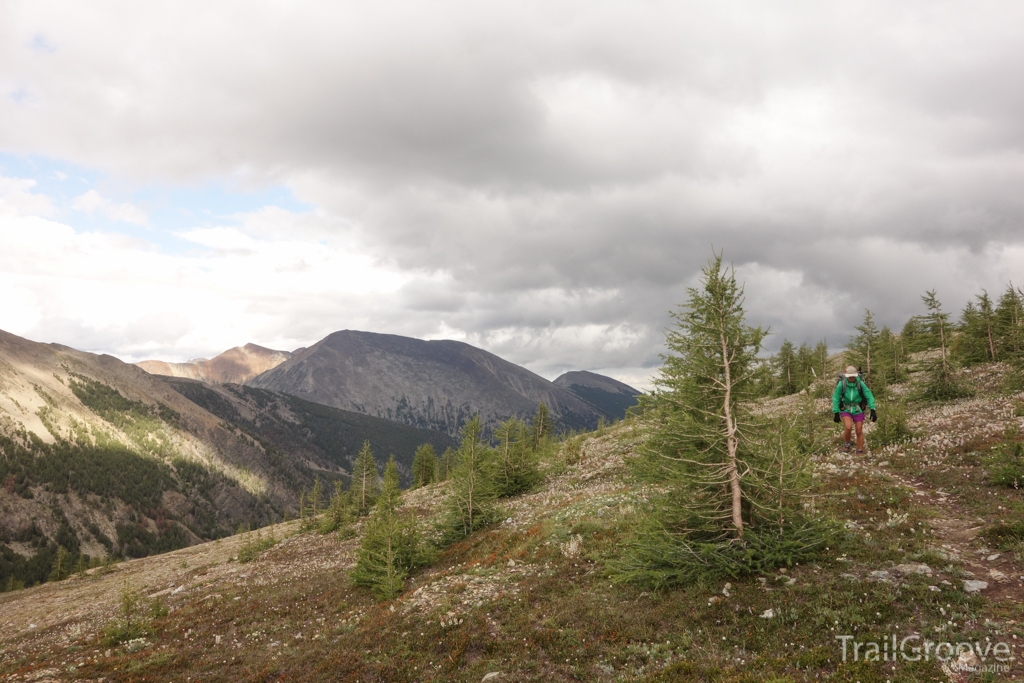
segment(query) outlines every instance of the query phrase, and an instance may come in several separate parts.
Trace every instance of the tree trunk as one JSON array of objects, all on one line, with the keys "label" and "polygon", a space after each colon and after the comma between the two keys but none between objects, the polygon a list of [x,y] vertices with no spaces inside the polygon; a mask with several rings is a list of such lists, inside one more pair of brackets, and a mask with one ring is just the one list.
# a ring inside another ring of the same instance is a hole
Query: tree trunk
[{"label": "tree trunk", "polygon": [[722,362],[724,373],[724,385],[725,391],[723,404],[728,456],[727,471],[732,500],[732,520],[738,537],[742,537],[744,526],[742,516],[742,493],[737,462],[738,438],[732,414],[731,397],[732,388],[731,367],[728,350],[728,345],[723,331],[720,338],[722,349]]}]

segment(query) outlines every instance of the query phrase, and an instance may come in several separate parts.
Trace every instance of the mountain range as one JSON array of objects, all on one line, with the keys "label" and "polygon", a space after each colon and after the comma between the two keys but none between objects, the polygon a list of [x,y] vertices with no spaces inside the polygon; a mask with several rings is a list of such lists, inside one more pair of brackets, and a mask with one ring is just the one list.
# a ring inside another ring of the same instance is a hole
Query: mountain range
[{"label": "mountain range", "polygon": [[621,419],[640,392],[616,380],[592,372],[570,371],[553,382],[490,353],[462,342],[446,340],[427,341],[395,335],[345,330],[333,333],[310,347],[289,352],[272,350],[252,344],[232,349],[214,358],[173,364],[160,361],[143,361],[137,364],[151,373],[194,379],[214,384],[240,383],[301,398],[312,402],[457,436],[462,424],[478,413],[487,429],[512,416],[530,417],[542,402],[562,430],[593,429],[601,418],[610,421]]}]

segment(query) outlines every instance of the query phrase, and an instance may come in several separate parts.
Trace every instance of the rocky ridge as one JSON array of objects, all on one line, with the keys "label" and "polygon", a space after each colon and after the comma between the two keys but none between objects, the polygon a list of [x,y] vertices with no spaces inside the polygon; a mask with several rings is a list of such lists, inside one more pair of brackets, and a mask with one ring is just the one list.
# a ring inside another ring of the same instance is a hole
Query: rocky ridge
[{"label": "rocky ridge", "polygon": [[157,360],[149,360],[139,361],[136,365],[151,374],[190,379],[216,384],[235,383],[240,384],[283,363],[292,356],[292,352],[269,349],[250,343],[243,346],[232,348],[211,359],[197,359],[182,363],[173,363]]}]

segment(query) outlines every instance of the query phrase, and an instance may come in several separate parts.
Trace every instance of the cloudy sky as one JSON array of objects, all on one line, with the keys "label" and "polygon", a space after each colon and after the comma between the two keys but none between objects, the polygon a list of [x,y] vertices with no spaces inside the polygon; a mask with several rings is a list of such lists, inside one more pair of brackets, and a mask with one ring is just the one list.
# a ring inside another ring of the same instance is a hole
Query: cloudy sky
[{"label": "cloudy sky", "polygon": [[0,0],[0,330],[132,360],[206,357],[247,341],[289,350],[344,328],[466,340],[552,378],[566,369],[595,369],[644,388],[658,364],[668,317],[715,248],[722,249],[747,287],[749,319],[793,340],[842,346],[867,307],[897,328],[920,308],[920,293],[933,287],[954,311],[976,292],[1024,281],[1024,8],[1019,2],[618,2],[546,0],[542,2],[61,2]]}]

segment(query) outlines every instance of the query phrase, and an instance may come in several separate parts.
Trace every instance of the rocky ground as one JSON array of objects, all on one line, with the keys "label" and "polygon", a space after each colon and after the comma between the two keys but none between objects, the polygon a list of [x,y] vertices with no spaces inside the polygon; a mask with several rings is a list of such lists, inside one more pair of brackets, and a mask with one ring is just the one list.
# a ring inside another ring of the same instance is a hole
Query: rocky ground
[{"label": "rocky ground", "polygon": [[[966,374],[977,396],[941,404],[907,403],[915,437],[856,456],[831,448],[816,458],[814,506],[841,523],[843,534],[817,564],[782,568],[776,573],[656,593],[612,582],[606,566],[618,553],[647,494],[630,476],[628,463],[643,433],[629,422],[566,444],[549,466],[549,477],[540,489],[506,502],[501,523],[442,552],[435,563],[413,575],[399,598],[381,604],[346,579],[359,540],[297,532],[295,522],[260,532],[279,541],[247,564],[236,559],[256,535],[238,536],[0,596],[0,681],[238,680],[487,681],[508,680],[651,681],[723,680],[951,681],[1012,679],[1024,675],[1017,645],[1024,644],[1024,547],[1018,542],[996,547],[986,534],[993,526],[1024,520],[1024,500],[1018,490],[990,483],[991,459],[1024,428],[1024,394],[1001,393],[1006,368],[991,365]],[[995,673],[976,673],[995,659],[966,653],[943,662],[842,661],[841,635],[868,642],[893,636],[985,644],[1005,643],[1011,654]],[[138,591],[145,606],[158,606],[145,635],[118,645],[104,645],[102,632],[121,616],[125,591]],[[404,504],[418,512],[426,530],[444,495],[443,484],[405,493]],[[771,402],[769,412],[795,411],[803,399],[796,395]],[[893,394],[913,397],[914,381]],[[835,440],[834,424],[827,423],[821,434]]]}]

